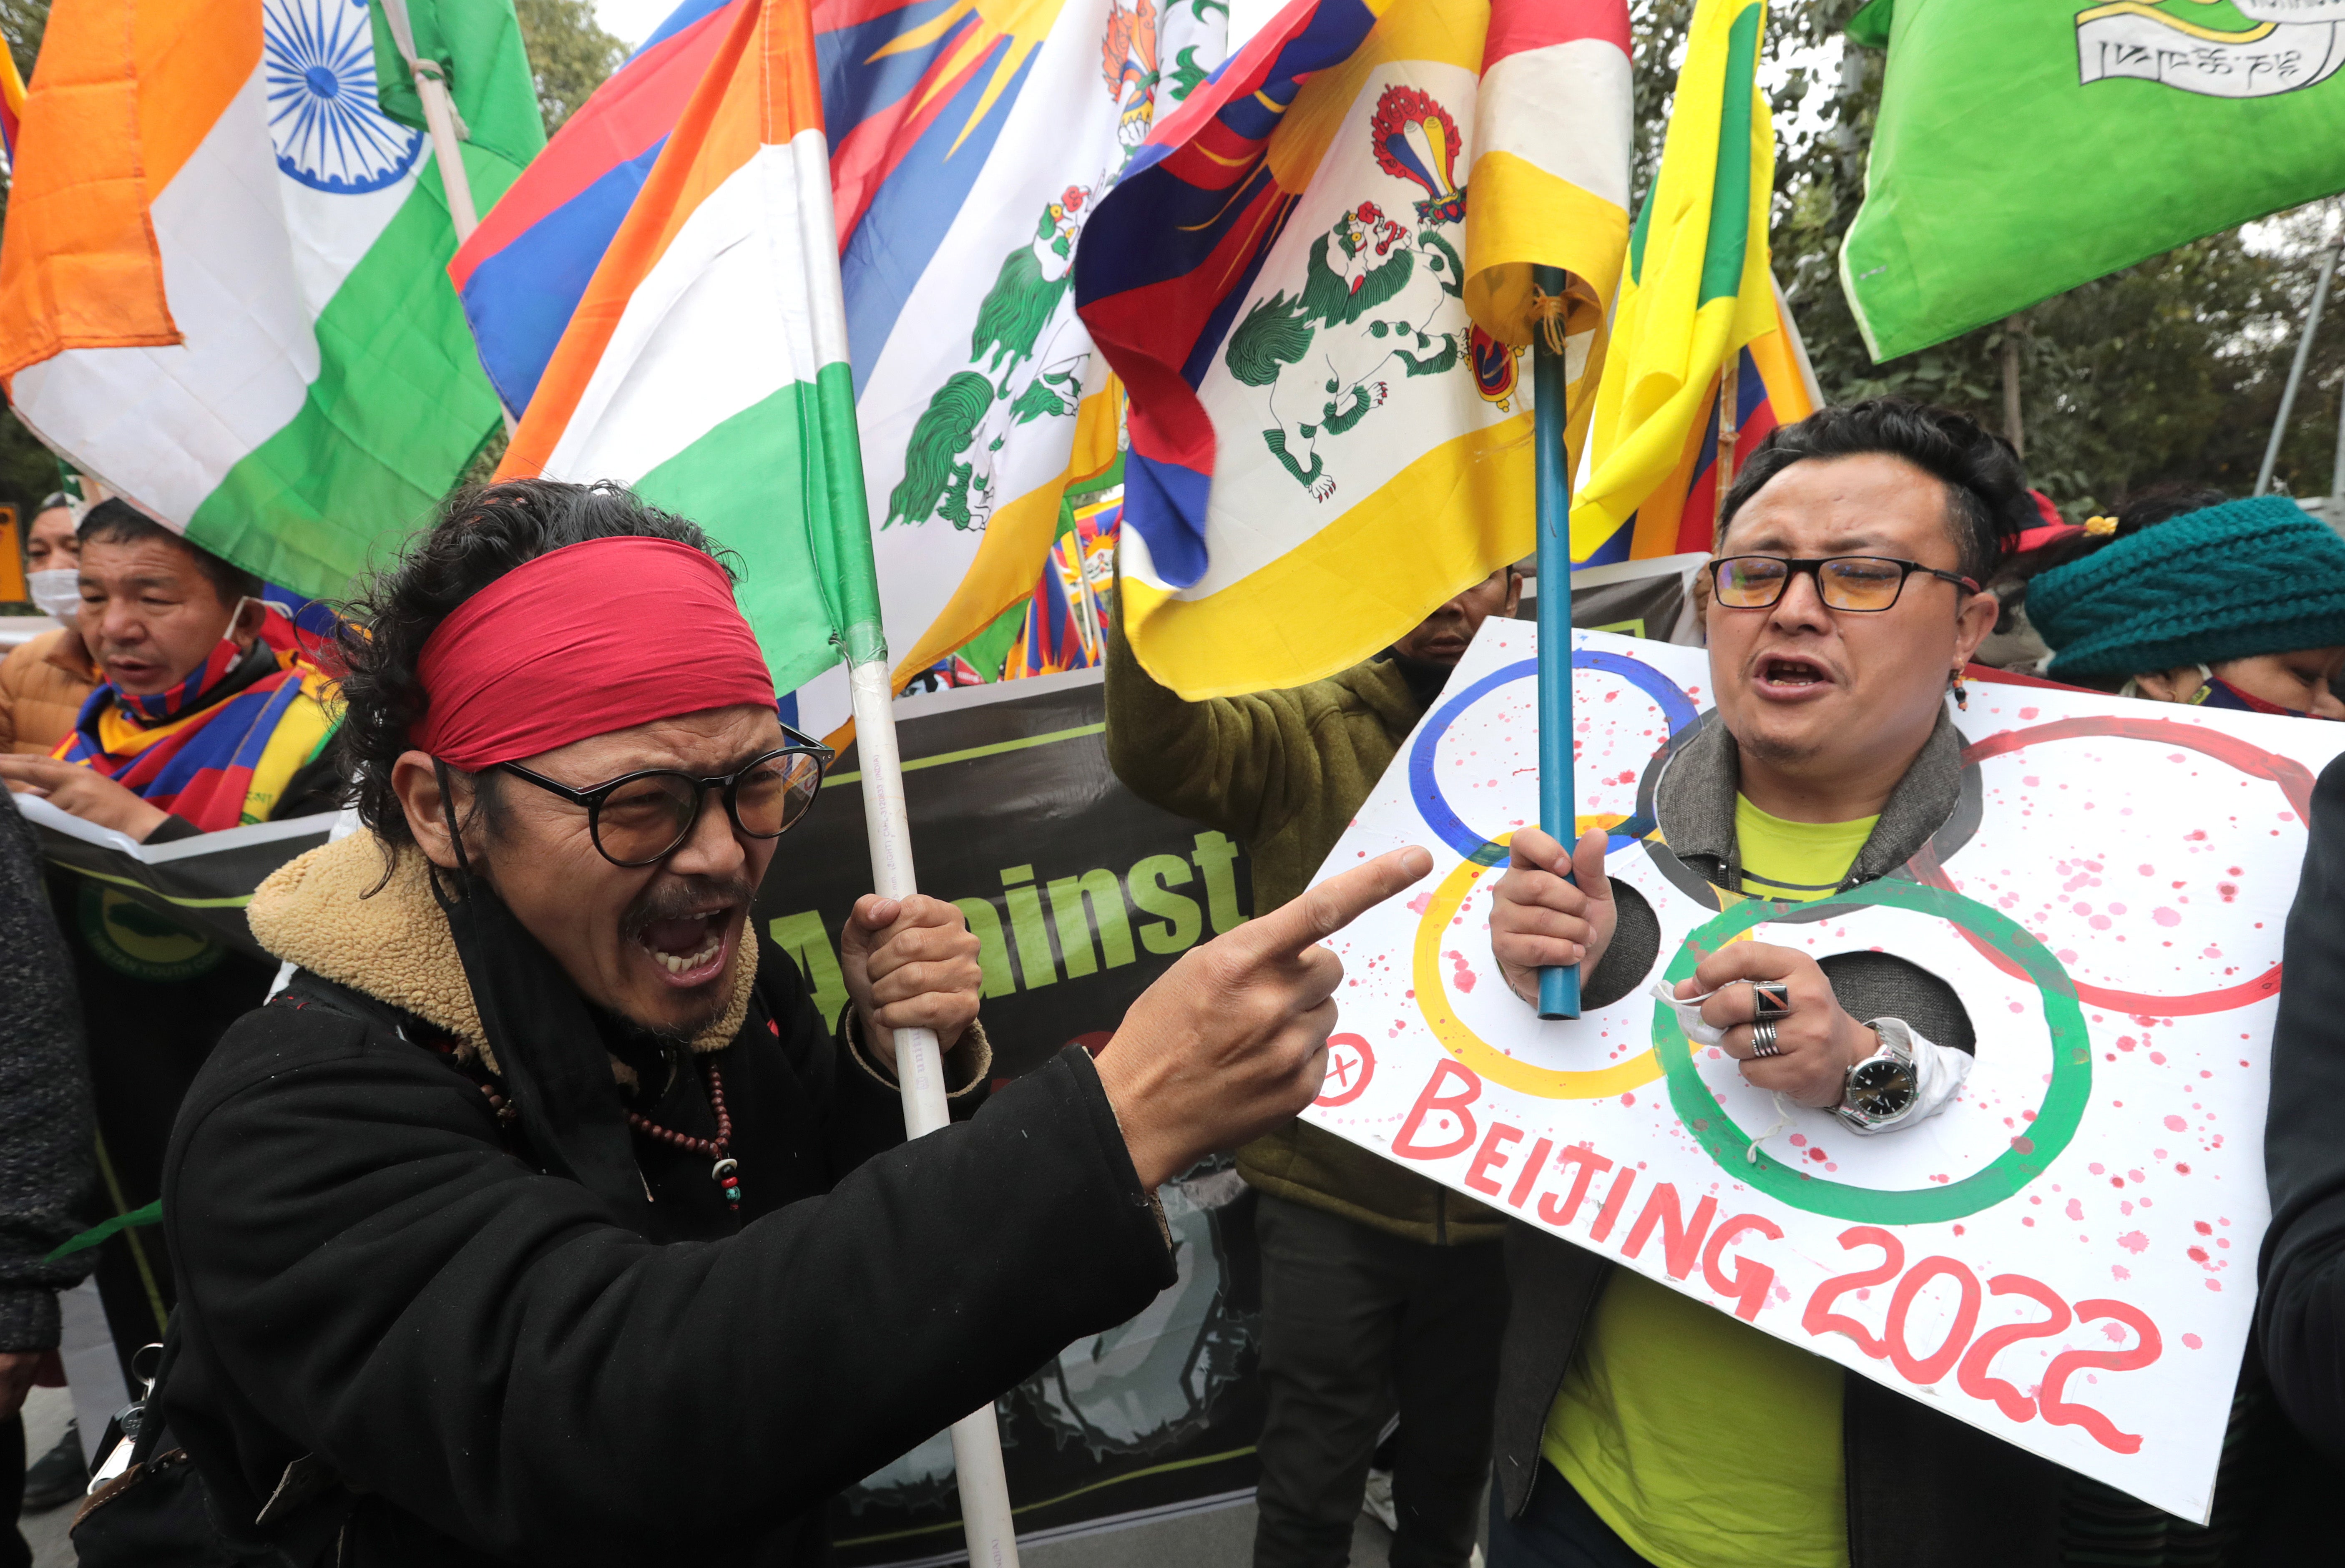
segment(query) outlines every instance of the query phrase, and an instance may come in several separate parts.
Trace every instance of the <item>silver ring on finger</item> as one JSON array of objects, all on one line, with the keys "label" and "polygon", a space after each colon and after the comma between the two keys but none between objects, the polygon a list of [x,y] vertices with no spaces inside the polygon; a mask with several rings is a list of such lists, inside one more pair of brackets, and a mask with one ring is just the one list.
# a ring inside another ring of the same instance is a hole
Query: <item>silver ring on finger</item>
[{"label": "silver ring on finger", "polygon": [[1776,1024],[1771,1018],[1753,1024],[1751,1039],[1753,1058],[1774,1057],[1782,1054],[1781,1046],[1777,1042]]},{"label": "silver ring on finger", "polygon": [[1789,1001],[1788,986],[1782,982],[1752,982],[1755,1023],[1768,1023],[1788,1017],[1792,1010]]}]

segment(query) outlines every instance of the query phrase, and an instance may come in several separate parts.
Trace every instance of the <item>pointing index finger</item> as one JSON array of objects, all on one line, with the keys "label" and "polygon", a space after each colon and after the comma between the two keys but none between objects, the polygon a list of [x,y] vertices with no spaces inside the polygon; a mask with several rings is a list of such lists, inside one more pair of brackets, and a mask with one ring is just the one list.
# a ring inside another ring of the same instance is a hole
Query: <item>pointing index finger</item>
[{"label": "pointing index finger", "polygon": [[1264,957],[1296,954],[1341,930],[1362,913],[1425,876],[1432,868],[1432,857],[1426,849],[1414,845],[1387,853],[1316,885],[1279,908],[1255,918],[1242,928],[1250,956]]}]

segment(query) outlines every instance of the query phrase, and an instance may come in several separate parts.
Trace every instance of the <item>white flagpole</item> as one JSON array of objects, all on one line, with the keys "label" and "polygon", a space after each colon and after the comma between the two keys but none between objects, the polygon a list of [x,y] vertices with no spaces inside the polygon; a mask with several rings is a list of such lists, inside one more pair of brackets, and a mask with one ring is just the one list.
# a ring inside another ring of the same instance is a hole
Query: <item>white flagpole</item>
[{"label": "white flagpole", "polygon": [[[892,710],[891,671],[885,652],[849,663],[848,675],[875,891],[884,897],[902,899],[917,892],[898,746]],[[1018,1551],[995,1413],[990,1403],[952,1424],[951,1436],[966,1539],[973,1568],[1018,1568]],[[908,1139],[915,1139],[947,1125],[949,1118],[938,1038],[931,1029],[894,1030],[896,1058]]]},{"label": "white flagpole", "polygon": [[[892,674],[882,621],[858,437],[852,426],[822,433],[839,440],[828,456],[856,501],[852,514],[834,518],[838,629],[847,663],[875,892],[899,900],[918,892],[892,703]],[[848,356],[827,140],[817,132],[793,137],[794,187],[803,200],[800,238],[818,365],[841,365]],[[1019,1555],[995,1411],[990,1402],[955,1421],[950,1429],[967,1548],[972,1568],[1018,1568]],[[944,1128],[950,1119],[939,1042],[932,1029],[894,1030],[896,1058],[908,1141]]]},{"label": "white flagpole", "polygon": [[[381,0],[391,32],[416,85],[447,200],[457,245],[462,246],[478,227],[478,217],[461,149],[468,135],[446,86],[438,61],[419,57],[406,0]],[[500,410],[508,437],[514,431],[515,421],[500,401]]]}]

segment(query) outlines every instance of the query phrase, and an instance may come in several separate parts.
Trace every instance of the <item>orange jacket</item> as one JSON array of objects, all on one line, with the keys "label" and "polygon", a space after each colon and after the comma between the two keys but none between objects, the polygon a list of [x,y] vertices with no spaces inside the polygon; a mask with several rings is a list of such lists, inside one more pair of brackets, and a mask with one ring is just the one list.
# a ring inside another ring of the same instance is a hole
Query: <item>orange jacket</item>
[{"label": "orange jacket", "polygon": [[76,631],[70,628],[42,634],[9,652],[0,662],[0,750],[19,754],[48,754],[72,729],[80,708],[100,678]]}]

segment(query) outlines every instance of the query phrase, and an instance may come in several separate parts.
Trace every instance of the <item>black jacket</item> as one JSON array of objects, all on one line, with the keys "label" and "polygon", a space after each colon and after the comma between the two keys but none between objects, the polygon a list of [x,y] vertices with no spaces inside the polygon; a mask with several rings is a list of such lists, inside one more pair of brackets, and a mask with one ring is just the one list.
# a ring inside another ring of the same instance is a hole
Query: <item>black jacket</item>
[{"label": "black jacket", "polygon": [[2322,772],[2313,799],[2307,854],[2285,938],[2281,990],[2272,1050],[2265,1154],[2272,1214],[2259,1259],[2259,1340],[2278,1401],[2297,1426],[2336,1463],[2345,1463],[2345,759]]},{"label": "black jacket", "polygon": [[[427,1019],[305,973],[285,996],[231,1027],[186,1098],[165,1167],[166,1229],[181,1282],[178,1351],[163,1399],[173,1432],[201,1467],[223,1532],[313,1556],[347,1530],[344,1563],[803,1563],[823,1556],[818,1507],[827,1496],[998,1395],[1077,1338],[1130,1318],[1173,1278],[1167,1245],[1087,1055],[1074,1048],[1000,1091],[972,1119],[902,1146],[898,1099],[821,1026],[792,961],[766,945],[744,1021],[723,1048],[679,1057],[642,1114],[694,1137],[714,1130],[702,1072],[721,1074],[744,1196],[729,1213],[702,1157],[635,1137],[652,1240],[587,1187],[547,1174],[481,1085],[490,1076]],[[255,1523],[281,1486],[290,1505]]]},{"label": "black jacket", "polygon": [[90,1091],[70,962],[43,893],[39,842],[5,790],[0,790],[0,1351],[46,1351],[59,1343],[59,1313],[55,1292],[86,1277],[98,1255],[89,1250],[51,1262],[48,1252],[82,1229],[94,1179]]}]

